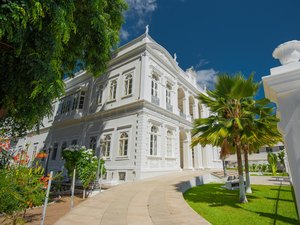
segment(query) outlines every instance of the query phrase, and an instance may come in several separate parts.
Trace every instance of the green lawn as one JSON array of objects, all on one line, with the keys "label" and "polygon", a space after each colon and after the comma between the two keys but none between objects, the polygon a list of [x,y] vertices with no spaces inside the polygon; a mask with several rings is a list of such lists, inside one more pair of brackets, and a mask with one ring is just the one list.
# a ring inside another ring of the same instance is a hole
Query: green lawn
[{"label": "green lawn", "polygon": [[238,190],[232,191],[221,188],[221,184],[206,184],[191,189],[184,193],[184,198],[193,209],[208,221],[214,225],[258,225],[300,224],[300,223],[297,219],[297,215],[291,191],[291,186],[280,186],[252,185],[253,194],[248,194],[247,197],[249,202],[245,204],[238,203]]}]

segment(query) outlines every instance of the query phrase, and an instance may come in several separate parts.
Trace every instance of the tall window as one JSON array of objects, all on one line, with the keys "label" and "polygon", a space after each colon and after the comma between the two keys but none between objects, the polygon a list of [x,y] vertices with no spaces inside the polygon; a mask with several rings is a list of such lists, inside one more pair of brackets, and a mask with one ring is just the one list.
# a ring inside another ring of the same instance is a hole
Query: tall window
[{"label": "tall window", "polygon": [[150,135],[150,155],[152,155],[156,156],[157,154],[157,140],[158,128],[156,126],[152,126],[151,128]]},{"label": "tall window", "polygon": [[97,90],[97,104],[101,104],[102,103],[103,91],[103,85],[100,85]]},{"label": "tall window", "polygon": [[62,152],[65,151],[63,150],[67,148],[67,142],[63,142],[61,148],[61,157],[63,160],[62,156]]},{"label": "tall window", "polygon": [[158,77],[156,75],[152,75],[151,88],[151,95],[157,97],[158,97]]},{"label": "tall window", "polygon": [[110,100],[115,100],[116,98],[117,83],[117,81],[115,80],[113,80],[110,85]]},{"label": "tall window", "polygon": [[168,130],[167,133],[167,156],[172,156],[173,154],[172,147],[173,149],[172,143],[173,135],[172,131]]},{"label": "tall window", "polygon": [[53,149],[51,157],[51,160],[55,160],[56,158],[58,147],[58,143],[54,143]]},{"label": "tall window", "polygon": [[105,157],[109,157],[110,156],[111,140],[111,135],[105,135],[104,141],[103,143],[103,147],[104,155]]},{"label": "tall window", "polygon": [[170,105],[171,105],[171,91],[172,87],[168,84],[166,86],[166,103]]},{"label": "tall window", "polygon": [[91,138],[90,136],[89,148],[94,150],[94,152],[96,148],[97,138],[96,136],[92,136]]},{"label": "tall window", "polygon": [[83,109],[85,95],[85,91],[81,91],[80,95],[79,104],[78,108],[81,109]]},{"label": "tall window", "polygon": [[79,98],[79,93],[76,93],[73,98],[72,109],[72,110],[76,109],[78,104]]},{"label": "tall window", "polygon": [[61,109],[57,111],[60,112],[62,114],[66,113],[72,110],[78,109],[82,109],[84,104],[84,100],[86,92],[84,91],[80,91],[82,92],[77,92],[73,94],[66,96],[65,97],[61,99],[60,108]]},{"label": "tall window", "polygon": [[133,79],[132,74],[128,74],[127,76],[126,74],[125,81],[125,86],[124,93],[125,91],[124,95],[126,96],[132,94],[132,87]]},{"label": "tall window", "polygon": [[119,145],[119,156],[127,156],[128,152],[128,134],[127,132],[123,132],[120,134]]}]

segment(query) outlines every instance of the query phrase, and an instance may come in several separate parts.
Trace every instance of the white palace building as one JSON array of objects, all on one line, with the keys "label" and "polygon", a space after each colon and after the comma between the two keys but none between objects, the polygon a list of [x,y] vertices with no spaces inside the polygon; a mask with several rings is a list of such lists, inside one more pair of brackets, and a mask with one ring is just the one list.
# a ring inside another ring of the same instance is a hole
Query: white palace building
[{"label": "white palace building", "polygon": [[209,116],[209,110],[199,103],[196,97],[200,93],[205,91],[196,84],[196,73],[191,69],[184,71],[179,67],[175,57],[171,56],[168,51],[152,39],[147,32],[119,48],[110,62],[106,74],[96,78],[84,71],[77,73],[75,77],[66,80],[66,95],[53,103],[53,116],[43,120],[44,127],[38,133],[29,133],[26,137],[19,139],[14,148],[23,149],[25,144],[29,144],[29,153],[32,158],[40,149],[46,149],[50,152],[47,170],[62,171],[64,162],[61,155],[64,148],[76,144],[95,149],[97,155],[104,155],[107,172],[105,178],[107,183],[117,183],[125,181],[132,181],[156,176],[175,171],[190,170],[209,168],[221,168],[222,164],[219,158],[219,150],[210,146],[203,147],[199,145],[191,150],[191,132],[193,125],[193,118]]}]

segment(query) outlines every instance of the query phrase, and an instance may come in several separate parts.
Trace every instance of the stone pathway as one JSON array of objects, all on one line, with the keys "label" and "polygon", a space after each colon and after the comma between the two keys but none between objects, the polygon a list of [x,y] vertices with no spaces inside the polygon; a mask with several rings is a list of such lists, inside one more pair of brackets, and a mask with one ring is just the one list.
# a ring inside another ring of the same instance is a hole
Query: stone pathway
[{"label": "stone pathway", "polygon": [[[112,188],[85,201],[71,211],[55,223],[57,225],[147,225],[207,225],[211,224],[190,208],[183,198],[181,193],[193,186],[198,185],[212,181],[222,182],[215,177],[210,175],[210,171],[185,171],[183,172],[178,172],[159,177],[131,183],[126,183]],[[262,176],[251,176],[251,184],[278,185],[289,185],[289,182],[277,178]]]},{"label": "stone pathway", "polygon": [[184,171],[170,174],[156,178],[130,183],[126,183],[112,188],[85,201],[55,223],[57,225],[82,225],[86,224],[91,225],[180,225],[206,225],[210,223],[193,211],[185,201],[182,196],[182,192],[197,184],[209,182],[213,177],[206,171]]}]

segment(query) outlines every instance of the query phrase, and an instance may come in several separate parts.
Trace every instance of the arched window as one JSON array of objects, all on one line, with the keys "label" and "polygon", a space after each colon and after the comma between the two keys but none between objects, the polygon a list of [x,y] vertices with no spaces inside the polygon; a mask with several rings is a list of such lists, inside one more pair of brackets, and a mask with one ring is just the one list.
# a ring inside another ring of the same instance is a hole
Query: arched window
[{"label": "arched window", "polygon": [[156,156],[158,152],[157,149],[158,145],[157,147],[157,140],[158,128],[156,126],[152,126],[150,132],[150,155],[152,155]]},{"label": "arched window", "polygon": [[118,81],[114,80],[112,82],[111,80],[110,89],[110,100],[115,100],[116,98],[117,83],[117,82]]},{"label": "arched window", "polygon": [[111,135],[105,135],[104,141],[103,143],[103,147],[104,155],[105,157],[109,157],[110,155],[111,138]]},{"label": "arched window", "polygon": [[156,75],[152,75],[151,88],[151,95],[155,97],[158,97],[158,77]]},{"label": "arched window", "polygon": [[172,141],[173,137],[173,132],[170,130],[168,130],[167,133],[167,156],[173,156],[173,150],[172,152],[173,145]]},{"label": "arched window", "polygon": [[132,87],[133,79],[132,74],[128,74],[125,78],[125,84],[124,95],[126,96],[132,94]]},{"label": "arched window", "polygon": [[120,135],[119,144],[119,156],[127,156],[128,152],[128,133],[124,132],[123,131]]}]

